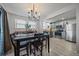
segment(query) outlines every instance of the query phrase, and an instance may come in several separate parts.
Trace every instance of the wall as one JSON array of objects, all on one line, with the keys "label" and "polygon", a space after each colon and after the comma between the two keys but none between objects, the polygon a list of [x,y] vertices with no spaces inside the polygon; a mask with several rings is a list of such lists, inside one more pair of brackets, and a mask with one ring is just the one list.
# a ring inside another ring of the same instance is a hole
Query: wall
[{"label": "wall", "polygon": [[78,54],[79,52],[79,4],[76,8],[76,39],[77,45],[76,43],[77,49]]},{"label": "wall", "polygon": [[67,21],[71,24],[75,24],[76,23],[76,19],[72,19]]},{"label": "wall", "polygon": [[[11,33],[15,32],[17,29],[15,29],[15,19],[20,19],[24,20],[28,22],[29,20],[26,18],[28,17],[20,16],[10,13],[6,14],[8,15],[8,20],[10,32]],[[42,32],[41,28],[42,28],[41,24],[43,24],[41,22],[43,21],[38,20],[40,21],[36,21],[37,25],[36,24],[36,29],[38,32]],[[25,30],[23,29],[18,29],[21,30]]]},{"label": "wall", "polygon": [[25,17],[20,16],[10,13],[8,13],[7,16],[8,16],[8,20],[10,32],[11,33],[15,32],[16,28],[15,30],[15,19],[19,19],[26,20],[27,22],[27,18]]},{"label": "wall", "polygon": [[1,4],[0,7],[1,9]]},{"label": "wall", "polygon": [[76,24],[76,18],[74,19],[70,19],[58,22],[54,23],[56,24],[52,23],[55,25],[63,25],[63,22],[68,22],[70,24]]},{"label": "wall", "polygon": [[1,50],[2,46],[1,34],[1,10],[0,13],[0,56],[2,52],[1,53],[2,49]]}]

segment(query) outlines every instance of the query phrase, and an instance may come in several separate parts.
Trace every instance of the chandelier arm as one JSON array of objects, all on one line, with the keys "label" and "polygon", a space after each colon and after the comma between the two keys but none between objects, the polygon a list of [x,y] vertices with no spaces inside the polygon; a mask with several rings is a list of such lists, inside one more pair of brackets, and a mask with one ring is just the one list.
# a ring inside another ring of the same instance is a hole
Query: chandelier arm
[{"label": "chandelier arm", "polygon": [[29,10],[31,11],[27,13],[29,14],[28,17],[30,19],[35,19],[39,20],[40,19],[40,15],[39,14],[38,16],[39,12],[35,11],[35,6],[36,5],[32,4],[32,10]]}]

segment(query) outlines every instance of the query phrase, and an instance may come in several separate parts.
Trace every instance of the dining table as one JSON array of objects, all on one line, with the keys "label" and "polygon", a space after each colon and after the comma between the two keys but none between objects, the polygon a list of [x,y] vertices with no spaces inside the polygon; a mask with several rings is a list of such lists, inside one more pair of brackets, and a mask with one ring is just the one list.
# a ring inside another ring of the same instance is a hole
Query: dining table
[{"label": "dining table", "polygon": [[50,46],[49,35],[47,34],[39,36],[35,36],[32,34],[33,35],[28,35],[24,34],[26,35],[16,35],[18,36],[14,37],[14,41],[16,42],[16,47],[17,45],[16,52],[13,54],[16,54],[16,56],[19,56],[20,54],[19,50],[20,46],[20,42],[25,41],[29,41],[30,44],[30,41],[35,39],[38,38],[47,37],[48,39],[47,40],[48,52],[49,54],[50,50]]}]

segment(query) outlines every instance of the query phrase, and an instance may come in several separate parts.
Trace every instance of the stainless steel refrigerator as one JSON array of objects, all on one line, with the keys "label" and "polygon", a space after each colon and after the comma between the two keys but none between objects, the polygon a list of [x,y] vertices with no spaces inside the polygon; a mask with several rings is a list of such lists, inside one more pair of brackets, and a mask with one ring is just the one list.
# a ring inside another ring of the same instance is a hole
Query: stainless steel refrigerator
[{"label": "stainless steel refrigerator", "polygon": [[73,42],[76,42],[76,24],[66,24],[66,40]]}]

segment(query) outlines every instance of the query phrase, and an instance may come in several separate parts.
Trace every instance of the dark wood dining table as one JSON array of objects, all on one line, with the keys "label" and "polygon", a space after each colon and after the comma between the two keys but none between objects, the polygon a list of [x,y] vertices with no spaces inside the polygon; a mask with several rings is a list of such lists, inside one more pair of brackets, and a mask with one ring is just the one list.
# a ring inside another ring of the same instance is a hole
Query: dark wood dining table
[{"label": "dark wood dining table", "polygon": [[24,41],[28,41],[28,39],[30,44],[30,41],[35,39],[38,38],[43,37],[47,37],[48,39],[47,38],[48,45],[47,43],[48,49],[48,54],[50,52],[49,49],[50,51],[50,46],[49,35],[44,35],[40,36],[39,37],[37,36],[16,36],[14,39],[14,40],[16,43],[17,49],[16,47],[16,52],[13,54],[16,54],[16,56],[19,56],[20,52],[19,51],[20,46],[20,42]]}]

